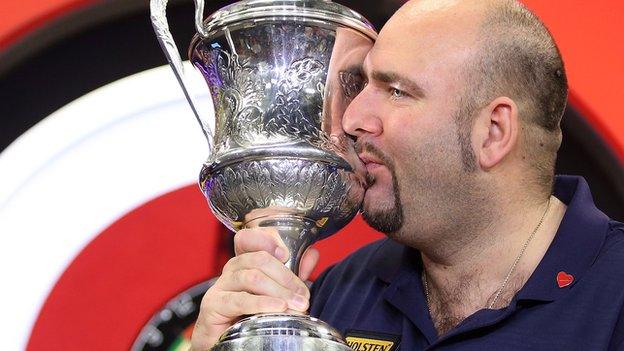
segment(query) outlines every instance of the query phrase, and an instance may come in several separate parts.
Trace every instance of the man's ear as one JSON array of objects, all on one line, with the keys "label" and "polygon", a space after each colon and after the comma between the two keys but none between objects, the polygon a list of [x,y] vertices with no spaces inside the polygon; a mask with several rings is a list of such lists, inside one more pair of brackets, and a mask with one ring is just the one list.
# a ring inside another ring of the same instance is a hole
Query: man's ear
[{"label": "man's ear", "polygon": [[475,142],[477,149],[477,156],[480,167],[485,170],[491,169],[500,163],[513,150],[516,145],[519,131],[518,108],[514,101],[507,97],[498,97],[480,111],[474,126],[473,136],[476,138]]}]

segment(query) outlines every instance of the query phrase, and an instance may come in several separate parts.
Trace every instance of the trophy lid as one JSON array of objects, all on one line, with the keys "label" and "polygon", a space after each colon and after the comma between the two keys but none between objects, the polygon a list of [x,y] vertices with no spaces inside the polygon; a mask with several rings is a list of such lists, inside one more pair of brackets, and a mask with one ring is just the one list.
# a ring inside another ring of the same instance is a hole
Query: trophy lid
[{"label": "trophy lid", "polygon": [[214,13],[204,21],[204,32],[208,35],[216,30],[229,24],[246,20],[277,17],[282,18],[293,18],[319,20],[336,23],[356,30],[374,40],[378,37],[373,25],[368,20],[358,13],[345,6],[333,2],[329,0],[243,0],[224,7]]}]

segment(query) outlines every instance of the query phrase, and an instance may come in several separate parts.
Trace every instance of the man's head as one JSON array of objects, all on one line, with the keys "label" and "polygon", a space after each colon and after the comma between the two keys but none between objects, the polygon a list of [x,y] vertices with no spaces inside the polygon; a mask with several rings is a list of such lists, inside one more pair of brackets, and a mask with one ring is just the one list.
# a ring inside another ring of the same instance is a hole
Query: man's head
[{"label": "man's head", "polygon": [[[514,100],[518,106],[521,125],[524,129],[523,138],[523,145],[530,166],[529,171],[533,170],[543,191],[549,192],[552,186],[555,158],[561,139],[560,121],[566,104],[568,88],[563,62],[558,49],[552,37],[539,19],[521,4],[515,1],[499,1],[492,1],[492,5],[486,12],[484,21],[480,24],[476,46],[478,50],[465,69],[466,92],[460,98],[460,108],[457,118],[461,132],[469,131],[475,112],[499,96],[506,96]],[[465,166],[469,169],[475,169],[473,160],[467,152],[463,154]],[[469,135],[462,135],[462,140],[469,140]]]},{"label": "man's head", "polygon": [[365,198],[363,213],[366,220],[377,229],[401,237],[408,233],[416,233],[416,240],[434,240],[440,233],[478,225],[496,213],[494,207],[506,202],[547,197],[552,185],[555,157],[561,138],[559,124],[567,96],[567,83],[560,55],[549,33],[537,18],[516,1],[498,0],[423,0],[407,2],[387,23],[364,63],[368,84],[347,109],[343,122],[346,131],[357,137],[361,156],[366,163],[372,181]]}]

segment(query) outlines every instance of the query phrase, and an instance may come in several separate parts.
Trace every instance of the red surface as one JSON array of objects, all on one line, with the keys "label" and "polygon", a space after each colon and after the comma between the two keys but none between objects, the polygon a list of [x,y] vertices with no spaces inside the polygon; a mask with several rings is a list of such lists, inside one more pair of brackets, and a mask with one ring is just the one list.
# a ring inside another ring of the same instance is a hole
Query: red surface
[{"label": "red surface", "polygon": [[225,260],[223,243],[226,237],[221,226],[212,215],[196,184],[165,195],[147,203],[121,218],[98,236],[76,257],[57,282],[44,305],[33,329],[27,349],[31,351],[78,350],[128,350],[143,326],[166,302],[182,291],[208,278],[218,275]]},{"label": "red surface", "polygon": [[571,104],[581,112],[617,154],[624,165],[624,115],[622,114],[621,103],[624,99],[624,36],[624,2],[615,0],[586,1],[576,0],[557,1],[523,0],[546,24],[555,38],[564,58],[571,90]]},{"label": "red surface", "polygon": [[[27,349],[31,351],[74,350],[82,347],[92,351],[103,350],[124,350],[129,348],[143,326],[168,300],[189,287],[219,274],[222,266],[228,258],[228,234],[211,214],[197,186],[193,184],[150,201],[124,216],[101,233],[75,258],[58,281],[47,299],[34,326]],[[344,253],[382,236],[371,229],[358,217],[342,232],[318,244],[323,254],[314,276],[343,257]]]},{"label": "red surface", "polygon": [[98,1],[96,0],[24,0],[18,1],[4,0],[0,2],[0,14],[2,14],[2,20],[0,23],[0,51],[5,49],[17,42],[30,32],[36,29],[44,26],[51,21],[71,12],[85,7]]}]

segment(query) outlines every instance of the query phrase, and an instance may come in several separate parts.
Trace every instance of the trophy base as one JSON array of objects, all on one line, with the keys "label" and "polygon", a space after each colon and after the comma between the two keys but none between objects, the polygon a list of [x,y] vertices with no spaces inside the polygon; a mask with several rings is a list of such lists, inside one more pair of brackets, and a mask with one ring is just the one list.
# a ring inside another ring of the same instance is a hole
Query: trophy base
[{"label": "trophy base", "polygon": [[340,351],[353,351],[347,345],[338,331],[318,319],[305,315],[283,314],[259,314],[244,319],[230,327],[210,351],[249,350],[266,350],[311,351],[315,350]]}]

